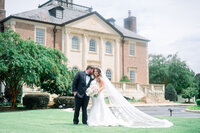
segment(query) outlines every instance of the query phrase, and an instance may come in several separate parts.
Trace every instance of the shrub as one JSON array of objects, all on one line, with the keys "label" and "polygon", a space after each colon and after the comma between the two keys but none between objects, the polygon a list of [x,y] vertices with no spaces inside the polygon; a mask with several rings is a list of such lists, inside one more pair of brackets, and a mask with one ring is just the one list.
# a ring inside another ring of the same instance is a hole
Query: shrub
[{"label": "shrub", "polygon": [[45,94],[28,94],[24,96],[23,99],[23,104],[26,108],[31,109],[47,108],[47,106],[49,102],[49,95]]},{"label": "shrub", "polygon": [[123,75],[121,80],[119,81],[122,82],[130,82],[130,80],[129,80],[127,75]]},{"label": "shrub", "polygon": [[200,99],[197,99],[196,102],[197,106],[200,106]]},{"label": "shrub", "polygon": [[190,99],[196,95],[197,93],[198,95],[198,90],[195,88],[189,87],[187,88],[182,90],[181,95],[183,98],[188,98],[188,102],[190,103]]},{"label": "shrub", "polygon": [[74,108],[74,97],[65,96],[61,96],[54,99],[54,106],[55,108],[59,108],[59,107],[61,104],[63,108]]},{"label": "shrub", "polygon": [[175,101],[177,100],[177,93],[175,89],[171,83],[169,83],[165,89],[165,98],[166,100]]}]

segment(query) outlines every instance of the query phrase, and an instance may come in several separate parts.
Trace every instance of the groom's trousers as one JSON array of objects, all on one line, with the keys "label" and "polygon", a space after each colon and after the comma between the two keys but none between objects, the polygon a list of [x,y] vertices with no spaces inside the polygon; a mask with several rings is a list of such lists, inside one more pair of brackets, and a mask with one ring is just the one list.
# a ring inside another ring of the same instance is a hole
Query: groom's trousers
[{"label": "groom's trousers", "polygon": [[78,119],[81,106],[82,108],[82,122],[83,124],[87,124],[87,108],[89,100],[89,97],[86,95],[83,96],[83,98],[81,98],[76,95],[75,98],[75,106],[74,119],[73,120],[74,124],[78,124],[79,123],[79,119]]}]

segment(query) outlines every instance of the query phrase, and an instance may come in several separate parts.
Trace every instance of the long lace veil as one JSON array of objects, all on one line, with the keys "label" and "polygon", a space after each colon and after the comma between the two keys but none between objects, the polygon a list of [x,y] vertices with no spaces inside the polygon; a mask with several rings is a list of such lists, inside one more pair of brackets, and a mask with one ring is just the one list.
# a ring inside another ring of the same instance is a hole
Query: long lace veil
[{"label": "long lace veil", "polygon": [[104,85],[105,87],[106,95],[108,98],[110,105],[110,109],[115,116],[120,122],[121,123],[123,123],[123,126],[135,128],[164,128],[171,127],[173,124],[167,120],[158,119],[146,114],[133,106],[133,105],[126,100],[122,95],[113,85],[106,76],[104,72],[101,69],[102,75],[102,77],[104,81]]}]

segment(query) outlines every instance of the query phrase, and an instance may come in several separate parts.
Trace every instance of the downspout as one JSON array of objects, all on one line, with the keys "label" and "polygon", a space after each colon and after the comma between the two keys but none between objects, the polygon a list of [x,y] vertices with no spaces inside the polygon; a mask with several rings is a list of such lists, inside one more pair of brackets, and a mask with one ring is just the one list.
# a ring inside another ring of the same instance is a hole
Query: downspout
[{"label": "downspout", "polygon": [[124,75],[124,46],[125,40],[124,42],[124,37],[123,35],[122,42],[122,75]]},{"label": "downspout", "polygon": [[54,39],[53,37],[54,41],[53,44],[54,42],[54,47],[55,49],[56,37],[56,31],[57,33],[56,24],[53,29],[53,30]]}]

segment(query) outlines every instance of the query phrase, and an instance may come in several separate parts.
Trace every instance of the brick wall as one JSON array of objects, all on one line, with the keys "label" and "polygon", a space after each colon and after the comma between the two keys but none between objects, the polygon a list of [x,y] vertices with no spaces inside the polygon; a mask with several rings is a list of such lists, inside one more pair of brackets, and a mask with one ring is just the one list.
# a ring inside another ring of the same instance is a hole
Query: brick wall
[{"label": "brick wall", "polygon": [[[16,32],[19,33],[22,39],[26,40],[30,38],[31,40],[35,40],[35,26],[32,24],[24,23],[20,22],[16,22],[15,29]],[[53,31],[53,27],[47,27],[46,30],[46,46],[49,47],[53,48],[53,42],[54,44],[53,36],[54,38]],[[61,29],[57,29],[56,36],[56,49],[57,49],[61,50],[62,46],[62,33]]]},{"label": "brick wall", "polygon": [[30,38],[32,40],[34,40],[34,25],[30,24],[20,23],[21,22],[16,22],[15,29],[16,32],[19,33],[22,39],[26,40]]},{"label": "brick wall", "polygon": [[[148,84],[148,73],[147,68],[148,70],[147,53],[147,45],[145,43],[141,43],[137,42],[135,46],[135,56],[130,56],[129,53],[129,42],[127,41],[125,41],[124,46],[124,75],[127,75],[129,77],[130,74],[129,71],[131,69],[135,70],[136,76],[136,83],[144,84]],[[122,53],[122,46],[121,44],[120,51],[120,68],[121,68],[120,73],[121,77],[120,75],[121,78],[123,74]]]}]

